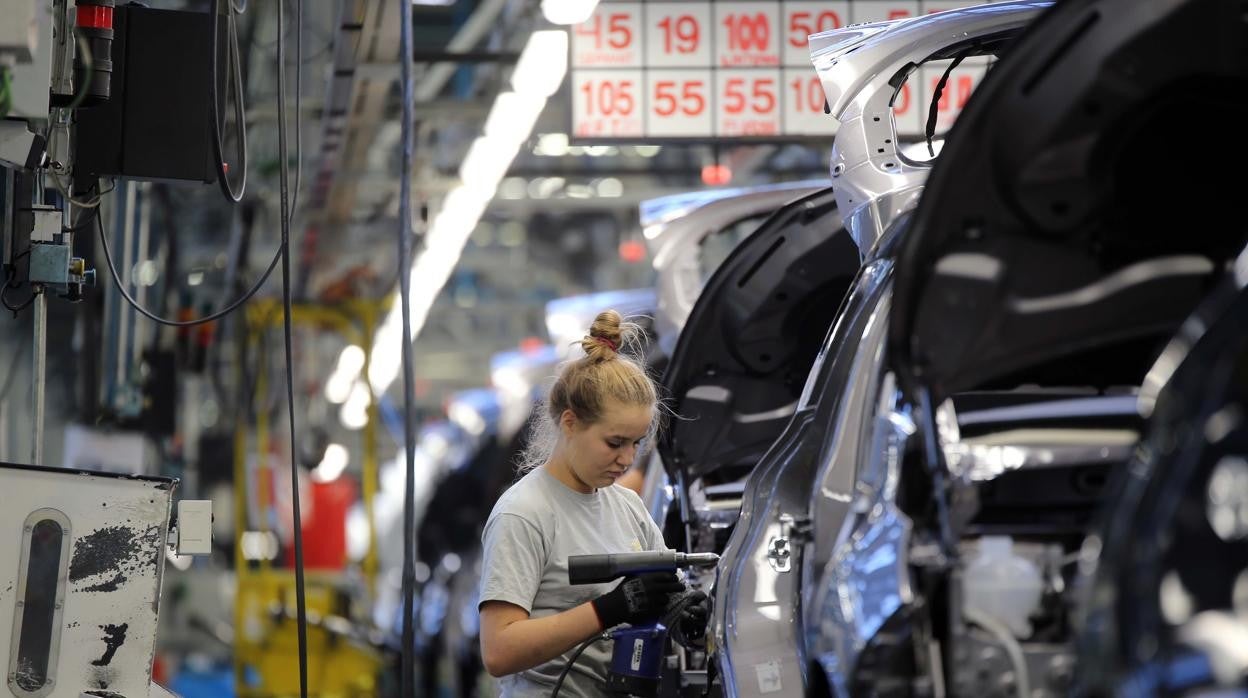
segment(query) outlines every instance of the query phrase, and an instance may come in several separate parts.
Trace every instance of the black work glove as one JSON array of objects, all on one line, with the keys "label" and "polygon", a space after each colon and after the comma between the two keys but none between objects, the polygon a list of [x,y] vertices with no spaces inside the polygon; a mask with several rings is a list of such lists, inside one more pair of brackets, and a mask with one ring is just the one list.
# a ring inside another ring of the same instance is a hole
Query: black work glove
[{"label": "black work glove", "polygon": [[700,596],[699,600],[692,602],[683,608],[677,623],[677,627],[680,644],[687,647],[704,647],[709,615],[706,595],[699,592],[695,592]]},{"label": "black work glove", "polygon": [[665,611],[670,595],[683,592],[685,588],[673,572],[651,572],[627,578],[611,591],[595,599],[591,602],[604,629],[624,623],[636,625],[658,619]]}]

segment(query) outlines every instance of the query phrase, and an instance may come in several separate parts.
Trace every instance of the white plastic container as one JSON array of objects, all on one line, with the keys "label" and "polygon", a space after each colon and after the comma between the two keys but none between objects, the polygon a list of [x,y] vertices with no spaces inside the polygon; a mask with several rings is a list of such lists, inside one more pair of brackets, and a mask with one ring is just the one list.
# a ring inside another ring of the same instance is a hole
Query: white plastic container
[{"label": "white plastic container", "polygon": [[963,579],[964,605],[991,617],[1008,627],[1016,638],[1025,639],[1031,635],[1032,629],[1029,618],[1039,605],[1043,589],[1043,580],[1040,572],[1030,560],[1015,554],[1012,539],[1007,536],[985,536],[979,540],[978,556],[966,566]]}]

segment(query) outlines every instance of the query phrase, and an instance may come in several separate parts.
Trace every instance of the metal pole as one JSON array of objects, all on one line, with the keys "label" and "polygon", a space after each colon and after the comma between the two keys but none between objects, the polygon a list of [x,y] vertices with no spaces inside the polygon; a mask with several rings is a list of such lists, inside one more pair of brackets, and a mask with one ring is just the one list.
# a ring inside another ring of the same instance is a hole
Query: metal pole
[{"label": "metal pole", "polygon": [[32,380],[32,400],[34,413],[34,426],[31,464],[36,465],[43,465],[43,444],[46,367],[47,296],[40,288],[34,304],[34,327],[33,346],[34,350]]}]

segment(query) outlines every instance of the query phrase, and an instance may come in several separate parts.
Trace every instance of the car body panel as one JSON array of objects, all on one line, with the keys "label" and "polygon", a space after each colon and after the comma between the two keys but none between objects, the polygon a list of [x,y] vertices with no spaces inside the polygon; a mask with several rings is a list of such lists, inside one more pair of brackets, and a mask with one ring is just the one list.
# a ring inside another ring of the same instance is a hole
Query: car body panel
[{"label": "car body panel", "polygon": [[707,283],[686,323],[663,380],[677,418],[673,420],[660,439],[659,450],[670,475],[687,483],[722,468],[741,466],[751,469],[791,417],[822,339],[858,267],[857,250],[842,229],[834,193],[826,188],[786,204],[735,249]]},{"label": "car body panel", "polygon": [[664,354],[671,356],[683,328],[703,288],[706,270],[700,258],[703,242],[740,221],[765,216],[792,200],[827,187],[829,182],[824,180],[790,182],[756,187],[702,191],[659,198],[642,203],[640,214],[643,231],[657,275],[655,325],[659,346]]},{"label": "car body panel", "polygon": [[932,165],[931,161],[916,161],[903,153],[891,107],[902,82],[924,61],[963,55],[990,55],[1052,3],[1022,0],[969,7],[915,18],[853,26],[810,36],[811,58],[823,86],[830,112],[839,123],[831,164],[831,172],[846,223],[865,258],[897,216],[915,206]]},{"label": "car body panel", "polygon": [[[1149,417],[1143,442],[1115,485],[1114,495],[1096,533],[1088,538],[1081,555],[1082,613],[1078,694],[1102,695],[1128,688],[1140,696],[1180,690],[1207,691],[1215,684],[1243,686],[1243,660],[1235,658],[1248,630],[1242,610],[1242,587],[1248,576],[1248,557],[1242,538],[1243,522],[1232,513],[1248,499],[1248,334],[1248,251],[1169,343],[1146,380],[1140,398],[1141,411]],[[1177,614],[1172,599],[1181,595],[1190,612]]]},{"label": "car body panel", "polygon": [[[859,271],[855,283],[809,377],[800,408],[773,447],[763,457],[746,485],[740,519],[720,562],[713,627],[720,649],[720,669],[729,695],[758,696],[753,676],[764,666],[781,686],[803,687],[806,681],[805,630],[802,576],[808,565],[811,498],[810,485],[824,466],[824,442],[817,435],[830,423],[860,419],[876,371],[869,368],[882,360],[881,352],[871,349],[883,340],[887,325],[881,313],[886,313],[886,270],[892,262],[877,259]],[[841,505],[840,521],[847,513],[849,497],[832,496]],[[856,469],[849,468],[850,482]]]},{"label": "car body panel", "polygon": [[[972,96],[948,136],[899,257],[897,296],[892,333],[897,346],[899,378],[907,390],[930,389],[933,404],[950,395],[1031,367],[1112,342],[1168,337],[1208,290],[1218,269],[1238,251],[1244,237],[1221,222],[1238,214],[1241,187],[1233,177],[1202,177],[1200,205],[1186,205],[1158,196],[1156,163],[1163,162],[1166,173],[1206,171],[1205,113],[1217,113],[1230,124],[1248,120],[1244,101],[1222,97],[1248,81],[1248,56],[1237,33],[1209,29],[1243,21],[1226,3],[1171,0],[1150,4],[1148,13],[1123,0],[1078,0],[1053,6],[1022,33]],[[1243,139],[1218,139],[1219,161],[1242,162],[1248,153]]]}]

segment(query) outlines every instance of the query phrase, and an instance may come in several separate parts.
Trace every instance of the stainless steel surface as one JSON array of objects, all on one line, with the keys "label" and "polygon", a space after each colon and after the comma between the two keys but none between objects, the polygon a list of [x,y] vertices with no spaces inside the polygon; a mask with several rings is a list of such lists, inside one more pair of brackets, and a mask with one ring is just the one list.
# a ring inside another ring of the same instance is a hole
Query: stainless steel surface
[{"label": "stainless steel surface", "polygon": [[43,440],[45,409],[46,369],[47,303],[47,294],[40,289],[34,301],[32,391],[33,428],[31,463],[40,466],[43,462]]},{"label": "stainless steel surface", "polygon": [[715,566],[720,560],[720,555],[713,553],[677,553],[677,564],[684,566],[706,567]]}]

